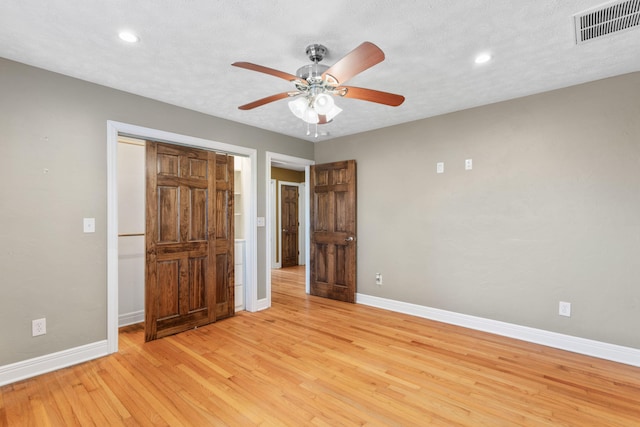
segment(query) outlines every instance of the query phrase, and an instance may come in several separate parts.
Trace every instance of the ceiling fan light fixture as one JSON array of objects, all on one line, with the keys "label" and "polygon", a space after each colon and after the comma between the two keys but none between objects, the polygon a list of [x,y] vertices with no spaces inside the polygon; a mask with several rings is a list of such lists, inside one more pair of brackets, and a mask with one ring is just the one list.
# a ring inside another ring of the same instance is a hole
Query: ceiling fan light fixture
[{"label": "ceiling fan light fixture", "polygon": [[332,96],[325,93],[321,93],[315,97],[315,99],[313,103],[313,107],[316,112],[320,115],[326,115],[334,108],[335,104]]},{"label": "ceiling fan light fixture", "polygon": [[318,114],[310,107],[307,98],[298,98],[294,100],[289,102],[288,105],[290,110],[297,118],[301,119],[307,123],[313,124],[318,123],[319,119]]},{"label": "ceiling fan light fixture", "polygon": [[288,102],[288,105],[291,112],[297,117],[301,119],[302,119],[305,111],[308,107],[308,105],[305,98],[298,98],[296,99]]},{"label": "ceiling fan light fixture", "polygon": [[326,114],[325,113],[326,118],[326,122],[329,122],[341,112],[343,110],[334,104],[332,109]]},{"label": "ceiling fan light fixture", "polygon": [[302,118],[306,123],[313,124],[317,124],[319,121],[319,115],[311,108],[307,108]]}]

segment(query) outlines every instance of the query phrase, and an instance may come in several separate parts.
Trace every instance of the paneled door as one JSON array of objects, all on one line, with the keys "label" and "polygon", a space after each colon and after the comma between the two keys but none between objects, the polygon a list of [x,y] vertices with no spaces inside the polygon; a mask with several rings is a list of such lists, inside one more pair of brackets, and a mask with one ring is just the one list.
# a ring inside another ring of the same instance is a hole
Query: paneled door
[{"label": "paneled door", "polygon": [[310,294],[348,302],[355,302],[356,280],[356,167],[355,159],[333,163],[310,166],[310,215],[311,219],[310,230]]},{"label": "paneled door", "polygon": [[299,248],[298,247],[298,229],[299,225],[298,218],[298,186],[283,185],[281,193],[281,223],[282,229],[281,233],[282,255],[282,267],[290,267],[298,265]]},{"label": "paneled door", "polygon": [[233,157],[205,150],[147,141],[146,147],[146,268],[145,291],[145,340],[149,341],[207,324],[234,314],[234,269],[233,188]]}]

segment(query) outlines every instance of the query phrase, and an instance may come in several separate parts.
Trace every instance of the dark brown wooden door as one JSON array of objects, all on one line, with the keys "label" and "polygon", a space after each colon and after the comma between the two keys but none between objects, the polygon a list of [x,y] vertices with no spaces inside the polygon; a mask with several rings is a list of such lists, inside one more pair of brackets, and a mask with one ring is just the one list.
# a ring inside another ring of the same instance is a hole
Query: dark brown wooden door
[{"label": "dark brown wooden door", "polygon": [[282,267],[290,267],[298,265],[299,248],[298,247],[298,229],[299,225],[298,218],[298,186],[283,185],[281,193],[281,223],[282,229],[281,233],[282,251]]},{"label": "dark brown wooden door", "polygon": [[148,141],[146,147],[146,269],[145,292],[145,340],[148,341],[204,325],[234,314],[234,286],[233,173],[233,157],[204,150]]},{"label": "dark brown wooden door", "polygon": [[356,160],[350,160],[327,164],[310,166],[310,215],[311,219],[310,230],[310,294],[355,303],[356,280]]}]

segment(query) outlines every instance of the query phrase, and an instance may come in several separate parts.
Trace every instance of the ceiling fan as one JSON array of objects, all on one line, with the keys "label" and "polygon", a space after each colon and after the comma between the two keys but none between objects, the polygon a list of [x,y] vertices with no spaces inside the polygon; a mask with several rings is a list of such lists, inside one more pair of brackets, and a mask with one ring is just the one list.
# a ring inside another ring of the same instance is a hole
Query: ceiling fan
[{"label": "ceiling fan", "polygon": [[271,75],[292,82],[295,86],[295,90],[275,94],[238,107],[241,110],[249,110],[285,98],[297,98],[289,103],[289,108],[294,115],[309,124],[324,124],[329,122],[342,111],[334,102],[333,96],[356,99],[392,106],[398,106],[403,103],[405,98],[400,95],[375,90],[344,85],[349,79],[384,60],[385,56],[381,49],[371,42],[364,42],[331,66],[319,64],[327,53],[327,48],[320,44],[309,45],[305,51],[312,63],[299,68],[295,75],[248,62],[236,62],[231,65],[238,67]]}]

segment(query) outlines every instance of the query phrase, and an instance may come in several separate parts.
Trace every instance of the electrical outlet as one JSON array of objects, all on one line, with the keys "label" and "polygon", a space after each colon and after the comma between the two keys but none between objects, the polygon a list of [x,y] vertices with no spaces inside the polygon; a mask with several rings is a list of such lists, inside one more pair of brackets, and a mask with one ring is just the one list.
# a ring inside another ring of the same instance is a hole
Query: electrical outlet
[{"label": "electrical outlet", "polygon": [[559,315],[561,316],[570,317],[571,315],[571,303],[569,302],[560,301],[559,304]]},{"label": "electrical outlet", "polygon": [[381,273],[376,273],[375,279],[376,281],[376,285],[382,285],[382,277]]},{"label": "electrical outlet", "polygon": [[465,162],[465,170],[472,170],[473,166],[473,162],[472,159],[466,159]]},{"label": "electrical outlet", "polygon": [[46,334],[46,318],[40,318],[42,319],[37,319],[32,321],[32,336],[37,336]]}]

